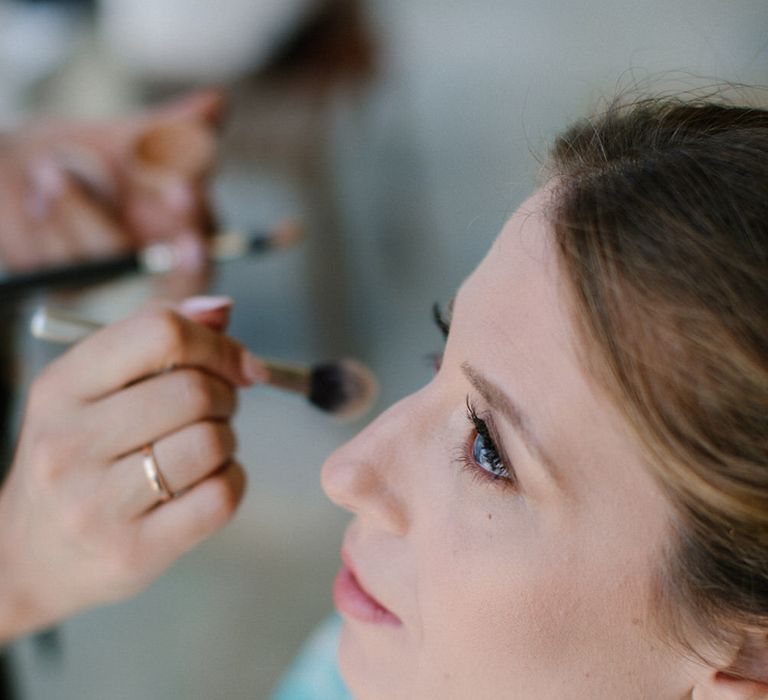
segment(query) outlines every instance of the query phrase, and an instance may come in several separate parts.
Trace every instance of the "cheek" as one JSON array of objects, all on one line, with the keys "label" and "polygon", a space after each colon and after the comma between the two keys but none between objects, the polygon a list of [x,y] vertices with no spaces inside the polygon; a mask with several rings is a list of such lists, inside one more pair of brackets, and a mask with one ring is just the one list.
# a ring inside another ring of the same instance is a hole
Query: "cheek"
[{"label": "cheek", "polygon": [[554,659],[561,658],[564,641],[563,631],[565,611],[577,606],[578,593],[570,583],[570,562],[537,541],[535,528],[521,517],[518,522],[502,524],[498,515],[488,520],[486,511],[479,511],[475,522],[457,522],[423,550],[419,595],[423,633],[424,668],[435,669],[434,683],[450,678],[451,686],[473,694],[481,687],[486,694],[514,687],[521,693],[536,690],[529,681],[547,670],[550,675]]},{"label": "cheek", "polygon": [[645,590],[649,561],[641,546],[625,548],[617,540],[572,526],[554,531],[521,502],[508,503],[505,511],[489,509],[454,502],[451,518],[431,523],[431,531],[440,537],[423,536],[419,543],[418,596],[422,627],[420,650],[423,688],[442,687],[451,691],[442,697],[593,697],[595,682],[616,684],[616,697],[633,697],[625,684],[627,678],[613,677],[607,668],[636,672],[635,681],[660,661],[638,626],[648,611]]}]

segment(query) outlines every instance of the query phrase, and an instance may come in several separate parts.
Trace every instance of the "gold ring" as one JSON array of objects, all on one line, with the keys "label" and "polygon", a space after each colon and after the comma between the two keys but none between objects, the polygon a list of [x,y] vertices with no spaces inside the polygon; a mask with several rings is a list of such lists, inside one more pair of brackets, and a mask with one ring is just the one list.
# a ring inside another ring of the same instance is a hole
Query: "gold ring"
[{"label": "gold ring", "polygon": [[157,493],[159,498],[159,502],[164,503],[174,497],[169,487],[160,470],[155,457],[152,445],[148,444],[142,448],[142,456],[144,471],[147,478],[153,491]]}]

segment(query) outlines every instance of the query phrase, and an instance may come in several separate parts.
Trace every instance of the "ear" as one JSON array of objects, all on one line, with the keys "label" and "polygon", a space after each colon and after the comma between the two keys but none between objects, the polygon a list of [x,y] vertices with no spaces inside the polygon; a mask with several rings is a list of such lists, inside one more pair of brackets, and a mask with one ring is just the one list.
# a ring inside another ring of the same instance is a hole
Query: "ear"
[{"label": "ear", "polygon": [[756,681],[742,679],[717,672],[703,682],[696,685],[691,696],[691,700],[768,700],[768,684]]},{"label": "ear", "polygon": [[712,671],[694,687],[691,700],[768,700],[768,639],[764,632],[750,632],[745,633],[743,642],[735,658],[726,668]]}]

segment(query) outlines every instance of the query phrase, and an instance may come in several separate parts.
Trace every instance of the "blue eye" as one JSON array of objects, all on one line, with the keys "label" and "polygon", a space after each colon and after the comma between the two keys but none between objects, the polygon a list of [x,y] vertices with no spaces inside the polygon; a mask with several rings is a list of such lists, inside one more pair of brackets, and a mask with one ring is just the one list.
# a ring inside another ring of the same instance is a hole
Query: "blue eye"
[{"label": "blue eye", "polygon": [[463,463],[475,476],[495,482],[502,486],[513,486],[517,483],[514,471],[508,468],[504,460],[500,454],[492,437],[486,421],[480,418],[467,397],[467,416],[473,428],[471,441],[464,453]]},{"label": "blue eye", "polygon": [[482,469],[497,477],[509,477],[508,472],[501,459],[493,443],[487,433],[478,431],[474,439],[472,446],[472,457],[476,464]]}]

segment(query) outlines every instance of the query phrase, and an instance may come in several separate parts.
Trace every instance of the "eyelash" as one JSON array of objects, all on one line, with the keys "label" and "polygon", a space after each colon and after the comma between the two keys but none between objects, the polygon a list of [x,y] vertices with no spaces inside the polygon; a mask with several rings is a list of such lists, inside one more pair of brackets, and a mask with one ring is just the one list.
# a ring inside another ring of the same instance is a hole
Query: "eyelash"
[{"label": "eyelash", "polygon": [[443,335],[444,339],[447,339],[450,331],[450,319],[446,317],[446,315],[438,302],[434,302],[432,309],[432,317],[434,322]]},{"label": "eyelash", "polygon": [[[504,489],[516,487],[517,481],[513,469],[507,466],[508,462],[500,453],[487,422],[479,416],[469,397],[466,398],[467,418],[472,428],[468,439],[463,446],[460,453],[460,466],[468,471],[471,475],[484,483],[488,483]],[[475,451],[475,443],[478,438],[482,439],[486,445],[484,450],[491,453],[490,458],[492,464],[498,467],[499,473],[494,473],[479,465],[474,455]]]},{"label": "eyelash", "polygon": [[[475,479],[485,484],[489,483],[499,488],[508,489],[516,486],[517,480],[513,469],[506,466],[509,461],[504,459],[497,448],[488,425],[477,413],[468,395],[466,399],[467,418],[472,428],[468,439],[461,448],[458,457],[458,462],[461,468],[465,470]],[[493,463],[500,466],[500,473],[492,473],[478,464],[474,456],[474,445],[478,437],[483,439],[486,444],[486,450],[490,451]],[[440,305],[436,301],[432,308],[432,318],[446,340],[450,331],[450,321],[444,313]],[[428,358],[435,372],[439,371],[442,360],[442,352],[429,354]]]},{"label": "eyelash", "polygon": [[[447,340],[450,330],[450,321],[446,316],[438,302],[435,302],[432,307],[432,319],[435,324],[443,336],[444,341]],[[439,371],[442,364],[443,354],[442,350],[427,355],[427,360],[430,366],[433,370],[435,374]]]}]

